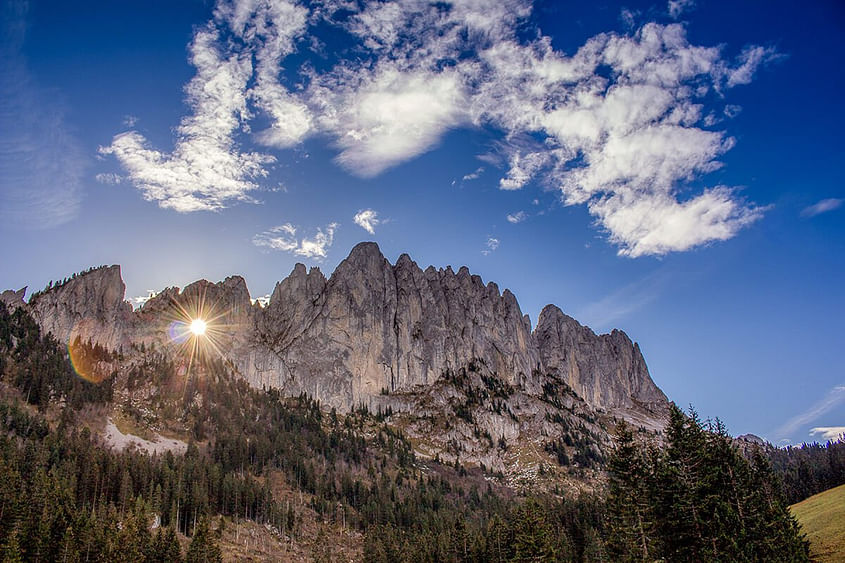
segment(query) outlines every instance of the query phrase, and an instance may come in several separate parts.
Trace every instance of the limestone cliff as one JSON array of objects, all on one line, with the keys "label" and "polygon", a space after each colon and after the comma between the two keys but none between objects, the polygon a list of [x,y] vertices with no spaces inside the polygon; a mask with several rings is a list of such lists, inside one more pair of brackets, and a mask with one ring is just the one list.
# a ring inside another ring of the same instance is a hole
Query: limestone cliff
[{"label": "limestone cliff", "polygon": [[614,408],[629,408],[642,405],[651,410],[659,410],[667,404],[667,398],[651,379],[645,361],[637,344],[633,343],[625,333],[614,329],[610,334],[596,335],[589,327],[585,327],[553,305],[548,305],[542,311],[534,334],[537,342],[545,372],[558,375],[589,404],[595,407]]},{"label": "limestone cliff", "polygon": [[[287,278],[277,284],[266,309],[252,304],[245,281],[237,275],[217,284],[202,280],[183,288],[167,288],[135,312],[125,300],[119,266],[102,267],[80,275],[34,297],[28,306],[44,330],[65,342],[77,337],[128,353],[141,347],[175,351],[172,326],[198,316],[208,319],[211,349],[256,387],[276,387],[293,396],[303,391],[338,409],[389,403],[384,396],[426,391],[448,373],[454,374],[470,365],[481,365],[486,383],[494,380],[523,395],[538,397],[548,392],[550,382],[562,381],[591,408],[623,413],[636,410],[659,416],[668,400],[652,381],[639,347],[620,331],[598,336],[552,305],[545,308],[533,333],[513,294],[470,273],[467,268],[422,269],[404,253],[393,265],[384,257],[375,243],[360,243],[327,280],[320,270],[298,264]],[[16,292],[6,292],[4,301],[20,300]],[[398,398],[390,406],[402,407]]]},{"label": "limestone cliff", "polygon": [[112,350],[119,350],[128,344],[129,335],[126,330],[132,318],[132,309],[130,304],[124,301],[125,285],[121,276],[120,265],[96,268],[67,280],[41,293],[34,295],[29,304],[31,312],[43,331],[52,333],[59,342],[67,343],[79,338],[83,341],[90,340]]}]

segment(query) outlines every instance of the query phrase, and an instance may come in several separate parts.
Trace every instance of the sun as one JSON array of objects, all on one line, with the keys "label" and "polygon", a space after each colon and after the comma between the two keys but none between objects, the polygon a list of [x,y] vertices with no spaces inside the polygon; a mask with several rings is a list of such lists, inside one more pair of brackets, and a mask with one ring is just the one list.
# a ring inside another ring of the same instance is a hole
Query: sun
[{"label": "sun", "polygon": [[201,319],[195,319],[191,321],[190,327],[190,331],[196,336],[201,336],[206,333],[207,325],[205,321]]}]

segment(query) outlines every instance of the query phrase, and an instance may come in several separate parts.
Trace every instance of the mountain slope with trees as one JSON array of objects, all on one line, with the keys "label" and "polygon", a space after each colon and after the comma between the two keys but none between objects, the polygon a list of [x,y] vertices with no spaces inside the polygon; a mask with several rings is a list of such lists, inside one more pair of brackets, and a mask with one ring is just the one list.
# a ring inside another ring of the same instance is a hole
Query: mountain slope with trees
[{"label": "mountain slope with trees", "polygon": [[[0,541],[4,560],[129,561],[216,560],[228,550],[223,539],[244,521],[260,525],[290,560],[331,560],[342,552],[367,561],[641,561],[663,555],[668,560],[762,560],[806,561],[806,546],[787,511],[772,470],[763,459],[745,462],[720,426],[708,427],[674,409],[662,449],[647,439],[648,433],[622,428],[609,465],[608,493],[598,481],[592,492],[561,494],[552,487],[536,491],[510,488],[494,474],[477,467],[419,459],[408,439],[389,423],[389,415],[362,408],[346,415],[325,408],[307,396],[284,398],[278,392],[251,389],[220,360],[206,359],[186,378],[166,356],[149,349],[131,361],[90,348],[84,355],[116,369],[95,384],[76,375],[65,351],[50,335],[43,335],[25,310],[0,308]],[[119,410],[145,424],[177,433],[190,444],[184,454],[110,450],[97,435],[97,422]]]}]

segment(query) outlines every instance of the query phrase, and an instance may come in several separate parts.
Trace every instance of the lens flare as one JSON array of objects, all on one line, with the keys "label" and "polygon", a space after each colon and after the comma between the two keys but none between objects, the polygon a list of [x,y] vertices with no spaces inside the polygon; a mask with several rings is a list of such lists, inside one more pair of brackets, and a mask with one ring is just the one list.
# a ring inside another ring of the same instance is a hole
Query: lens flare
[{"label": "lens flare", "polygon": [[72,366],[77,375],[87,381],[97,384],[104,380],[108,373],[111,355],[104,347],[92,344],[89,335],[94,332],[94,323],[89,318],[85,318],[75,324],[71,331],[68,341],[68,355]]}]

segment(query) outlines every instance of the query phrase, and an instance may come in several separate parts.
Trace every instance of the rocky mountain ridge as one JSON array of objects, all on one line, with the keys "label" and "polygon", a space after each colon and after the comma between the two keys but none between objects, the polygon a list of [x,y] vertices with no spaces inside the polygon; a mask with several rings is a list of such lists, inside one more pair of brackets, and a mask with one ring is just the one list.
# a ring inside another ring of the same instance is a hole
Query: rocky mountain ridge
[{"label": "rocky mountain ridge", "polygon": [[[544,309],[533,332],[513,293],[470,273],[468,268],[422,269],[405,253],[392,265],[374,243],[360,243],[327,279],[319,269],[297,264],[292,273],[276,285],[267,308],[252,303],[244,278],[235,275],[217,284],[202,280],[183,288],[166,288],[134,312],[125,297],[119,266],[97,268],[40,293],[24,305],[21,292],[4,292],[1,299],[9,305],[26,307],[42,327],[62,342],[87,341],[131,356],[140,350],[155,349],[179,358],[186,337],[174,337],[174,328],[198,316],[208,321],[208,346],[198,349],[221,358],[254,387],[276,388],[288,395],[307,394],[343,412],[362,407],[395,413],[407,432],[422,439],[434,431],[438,438],[429,444],[432,456],[443,452],[500,466],[504,453],[491,442],[561,434],[548,424],[575,416],[586,433],[607,436],[595,415],[623,418],[650,429],[660,429],[668,400],[652,380],[640,349],[622,330],[599,336],[551,304]],[[442,429],[431,424],[437,413],[458,414],[459,423]]]}]

